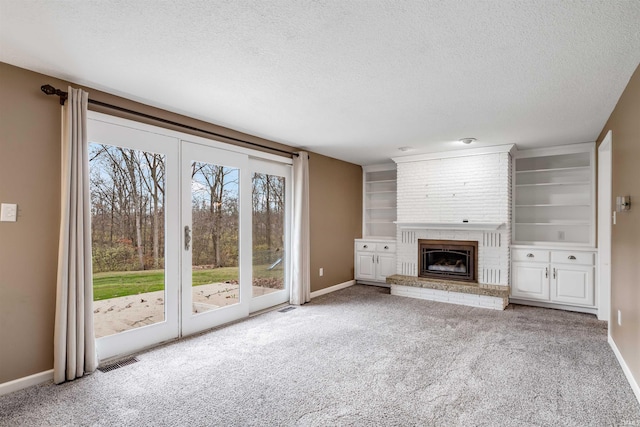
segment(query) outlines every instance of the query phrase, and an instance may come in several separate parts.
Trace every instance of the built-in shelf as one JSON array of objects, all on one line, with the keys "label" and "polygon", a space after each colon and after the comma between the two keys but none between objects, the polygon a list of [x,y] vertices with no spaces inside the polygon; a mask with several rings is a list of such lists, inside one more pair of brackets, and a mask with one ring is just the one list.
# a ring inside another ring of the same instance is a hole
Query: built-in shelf
[{"label": "built-in shelf", "polygon": [[363,166],[363,238],[368,238],[375,237],[392,239],[396,239],[396,228],[394,222],[397,218],[396,199],[397,186],[396,177],[396,164]]},{"label": "built-in shelf", "polygon": [[594,144],[589,143],[560,147],[520,151],[516,153],[515,166],[513,203],[514,209],[513,238],[514,244],[541,245],[545,244],[586,245],[593,246],[595,242],[595,211],[594,207],[595,191],[594,183],[595,169],[595,155]]}]

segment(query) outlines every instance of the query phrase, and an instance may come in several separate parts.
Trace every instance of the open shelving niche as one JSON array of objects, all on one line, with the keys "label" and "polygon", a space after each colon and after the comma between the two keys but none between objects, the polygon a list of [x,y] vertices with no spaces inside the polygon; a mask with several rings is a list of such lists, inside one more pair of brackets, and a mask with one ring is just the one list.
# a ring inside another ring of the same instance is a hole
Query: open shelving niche
[{"label": "open shelving niche", "polygon": [[588,143],[545,149],[539,149],[520,151],[516,153],[514,180],[514,243],[523,245],[552,244],[594,246],[595,240],[595,187],[594,183],[595,169],[595,148],[593,143]]},{"label": "open shelving niche", "polygon": [[363,166],[363,193],[364,197],[363,212],[363,238],[396,239],[396,226],[394,222],[397,216],[396,204],[397,190],[397,173],[395,164],[377,165]]}]

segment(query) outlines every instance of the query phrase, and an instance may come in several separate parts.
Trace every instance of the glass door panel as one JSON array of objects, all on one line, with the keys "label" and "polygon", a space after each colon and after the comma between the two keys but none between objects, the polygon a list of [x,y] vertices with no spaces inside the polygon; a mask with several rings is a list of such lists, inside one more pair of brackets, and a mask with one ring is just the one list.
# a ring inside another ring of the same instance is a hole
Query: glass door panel
[{"label": "glass door panel", "polygon": [[92,246],[95,336],[98,338],[160,322],[165,320],[165,226],[164,204],[165,176],[165,155],[156,153],[89,142],[92,239]]},{"label": "glass door panel", "polygon": [[237,168],[203,162],[192,161],[191,165],[192,251],[192,314],[201,313],[239,303],[239,172]]},{"label": "glass door panel", "polygon": [[283,177],[262,173],[254,173],[252,179],[253,272],[252,294],[255,298],[275,291],[284,289],[285,269],[285,252],[284,248],[285,240],[285,181]]},{"label": "glass door panel", "polygon": [[247,156],[203,145],[182,141],[182,216],[183,238],[182,303],[182,334],[187,335],[247,316],[250,296],[250,256],[250,181],[248,177]]},{"label": "glass door panel", "polygon": [[290,188],[289,174],[291,170],[290,166],[255,159],[251,159],[252,189],[252,297],[251,310],[255,311],[288,301],[289,297],[288,275],[289,257],[288,231],[289,227],[289,196]]},{"label": "glass door panel", "polygon": [[132,352],[161,341],[177,337],[179,332],[177,291],[178,287],[178,210],[165,208],[178,203],[178,139],[91,119],[88,128],[91,208],[92,261],[93,267],[94,325],[99,357],[103,359]]}]

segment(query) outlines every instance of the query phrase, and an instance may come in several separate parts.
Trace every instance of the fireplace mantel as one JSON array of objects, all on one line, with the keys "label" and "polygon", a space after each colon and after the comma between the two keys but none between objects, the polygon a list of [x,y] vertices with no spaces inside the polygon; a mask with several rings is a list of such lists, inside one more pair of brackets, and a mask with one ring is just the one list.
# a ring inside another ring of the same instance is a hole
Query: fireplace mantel
[{"label": "fireplace mantel", "polygon": [[498,230],[506,224],[504,223],[409,223],[396,221],[395,224],[401,229],[436,229],[459,230]]}]

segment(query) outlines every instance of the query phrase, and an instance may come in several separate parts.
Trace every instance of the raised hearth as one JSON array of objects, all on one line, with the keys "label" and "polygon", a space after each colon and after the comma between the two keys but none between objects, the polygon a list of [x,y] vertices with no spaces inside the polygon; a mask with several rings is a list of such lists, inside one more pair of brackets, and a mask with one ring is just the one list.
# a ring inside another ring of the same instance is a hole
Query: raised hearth
[{"label": "raised hearth", "polygon": [[507,286],[472,283],[401,275],[395,275],[386,277],[387,283],[391,285],[391,294],[395,295],[470,306],[502,310],[508,305],[509,287]]}]

